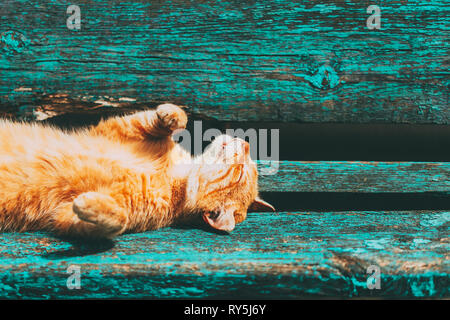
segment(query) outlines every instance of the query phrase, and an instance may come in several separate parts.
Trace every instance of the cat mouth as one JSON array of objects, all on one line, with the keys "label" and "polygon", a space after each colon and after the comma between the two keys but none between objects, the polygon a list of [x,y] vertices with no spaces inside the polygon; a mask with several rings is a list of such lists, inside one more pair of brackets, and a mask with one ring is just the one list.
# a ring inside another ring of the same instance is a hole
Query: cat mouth
[{"label": "cat mouth", "polygon": [[250,147],[249,143],[241,139],[237,138],[232,139],[227,141],[222,142],[221,150],[220,148],[218,155],[225,163],[234,164],[244,164],[247,162],[250,155]]}]

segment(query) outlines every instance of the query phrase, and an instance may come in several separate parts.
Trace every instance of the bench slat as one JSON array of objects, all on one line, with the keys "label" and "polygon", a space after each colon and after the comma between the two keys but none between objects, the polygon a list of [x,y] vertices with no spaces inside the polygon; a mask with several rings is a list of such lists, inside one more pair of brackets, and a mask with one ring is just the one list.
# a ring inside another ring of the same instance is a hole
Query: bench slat
[{"label": "bench slat", "polygon": [[[180,229],[170,228],[139,234],[124,235],[117,239],[114,247],[74,247],[70,244],[39,233],[13,234],[0,234],[0,298],[62,298],[73,297],[96,298],[134,298],[138,297],[159,298],[295,298],[311,296],[360,297],[450,297],[448,282],[450,267],[448,259],[450,211],[357,212],[299,212],[253,213],[229,235],[218,235],[198,229]],[[81,290],[66,289],[68,265],[79,265],[81,273]],[[367,285],[367,268],[372,265],[379,266],[381,274],[381,289],[368,290]]]},{"label": "bench slat", "polygon": [[[371,162],[349,161],[281,161],[277,162],[265,161],[258,161],[258,167],[260,174],[259,184],[261,191],[270,192],[388,192],[450,192],[450,163],[446,162]],[[268,173],[277,172],[271,175],[261,174],[263,172]]]},{"label": "bench slat", "polygon": [[449,21],[448,9],[441,4],[414,0],[403,3],[392,1],[383,1],[381,30],[369,30],[366,26],[367,4],[346,0],[328,4],[318,1],[301,2],[288,0],[248,2],[227,0],[207,3],[203,1],[175,2],[153,1],[144,2],[135,0],[117,3],[89,0],[81,4],[81,31],[69,31],[65,25],[67,4],[63,2],[11,0],[1,7],[0,34],[0,60],[2,79],[0,86],[0,103],[3,112],[25,117],[34,116],[39,119],[67,112],[94,110],[100,106],[106,106],[108,111],[122,107],[151,106],[167,101],[188,105],[190,111],[209,118],[224,120],[369,123],[449,123],[448,92],[449,80],[447,62],[449,46],[448,35],[443,28]]}]

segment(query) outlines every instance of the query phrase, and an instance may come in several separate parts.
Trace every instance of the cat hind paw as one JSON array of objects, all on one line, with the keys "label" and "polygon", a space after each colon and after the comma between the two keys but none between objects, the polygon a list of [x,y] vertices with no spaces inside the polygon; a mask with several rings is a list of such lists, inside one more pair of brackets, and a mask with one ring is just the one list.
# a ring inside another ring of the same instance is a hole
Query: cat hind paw
[{"label": "cat hind paw", "polygon": [[73,212],[77,215],[79,219],[96,225],[106,233],[115,235],[122,232],[125,228],[127,221],[126,215],[121,212],[114,200],[110,196],[95,192],[85,192],[73,200]]}]

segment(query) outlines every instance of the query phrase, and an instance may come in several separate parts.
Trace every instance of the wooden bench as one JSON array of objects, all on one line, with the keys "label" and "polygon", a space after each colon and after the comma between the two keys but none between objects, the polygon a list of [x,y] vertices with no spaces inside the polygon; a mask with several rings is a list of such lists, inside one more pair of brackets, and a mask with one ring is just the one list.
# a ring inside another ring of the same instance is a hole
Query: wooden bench
[{"label": "wooden bench", "polygon": [[[280,159],[277,174],[260,176],[261,193],[279,209],[276,213],[252,213],[231,235],[219,235],[196,229],[169,228],[152,232],[120,236],[114,243],[70,243],[43,233],[5,233],[0,235],[0,298],[245,298],[366,297],[399,298],[418,297],[449,298],[450,205],[449,122],[450,117],[448,56],[449,44],[449,9],[437,2],[409,1],[383,1],[381,8],[381,29],[368,30],[366,23],[370,2],[336,1],[325,5],[322,1],[189,1],[130,1],[119,3],[89,0],[80,1],[81,31],[67,28],[67,3],[60,1],[34,1],[9,0],[0,7],[0,111],[3,116],[67,126],[90,124],[102,117],[152,107],[165,101],[186,105],[191,118],[220,129],[247,127],[280,129]],[[82,288],[70,290],[66,285],[69,265],[80,266]],[[377,267],[380,272],[380,289],[368,286]],[[270,161],[260,160],[260,170],[270,165]]]}]

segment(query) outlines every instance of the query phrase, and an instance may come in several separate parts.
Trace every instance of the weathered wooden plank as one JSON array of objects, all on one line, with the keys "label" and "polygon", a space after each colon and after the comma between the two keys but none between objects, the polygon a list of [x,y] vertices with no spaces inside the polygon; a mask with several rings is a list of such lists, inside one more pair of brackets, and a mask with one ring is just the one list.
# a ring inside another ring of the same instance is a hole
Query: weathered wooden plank
[{"label": "weathered wooden plank", "polygon": [[78,1],[81,11],[81,31],[71,31],[66,26],[68,3],[55,0],[38,1],[18,0],[3,0],[0,9],[0,104],[4,112],[41,118],[75,109],[90,110],[99,106],[122,107],[151,106],[167,101],[188,105],[189,111],[220,120],[234,120],[367,123],[372,122],[395,123],[431,123],[448,124],[450,118],[448,57],[450,8],[439,1],[384,1],[381,5],[381,30],[369,30],[366,26],[367,8],[373,2],[344,0],[325,3],[318,1],[303,2],[286,0],[266,1],[108,1],[88,0]]},{"label": "weathered wooden plank", "polygon": [[[229,235],[219,235],[196,229],[181,229],[169,228],[147,233],[120,236],[113,245],[73,245],[40,233],[0,234],[0,298],[234,298],[296,298],[312,296],[357,297],[450,297],[449,229],[450,212],[410,212],[307,212],[253,213]],[[79,265],[81,273],[81,290],[69,290],[66,286],[69,265]],[[372,265],[379,266],[381,274],[381,289],[367,289],[367,268]]]},{"label": "weathered wooden plank", "polygon": [[402,193],[411,192],[450,192],[450,163],[444,162],[372,162],[350,161],[281,161],[277,162],[265,161],[258,161],[258,167],[260,174],[260,191],[293,192],[398,192]]}]

